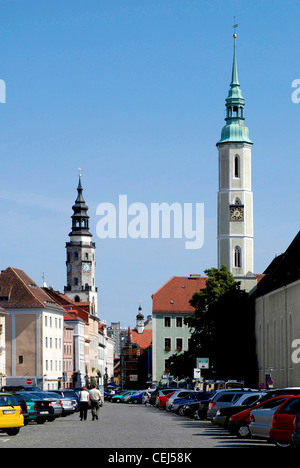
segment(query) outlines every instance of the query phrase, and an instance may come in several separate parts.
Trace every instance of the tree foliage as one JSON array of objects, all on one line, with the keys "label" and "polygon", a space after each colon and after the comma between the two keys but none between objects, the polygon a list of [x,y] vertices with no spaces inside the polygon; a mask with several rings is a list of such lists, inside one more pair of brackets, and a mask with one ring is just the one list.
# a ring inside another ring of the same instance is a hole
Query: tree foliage
[{"label": "tree foliage", "polygon": [[195,310],[194,314],[185,320],[191,331],[190,349],[183,353],[173,355],[170,359],[170,370],[173,376],[184,377],[193,376],[193,370],[196,364],[196,357],[208,357],[210,361],[210,370],[201,372],[206,378],[229,379],[241,379],[253,382],[256,378],[256,361],[254,331],[254,318],[253,305],[246,292],[240,288],[240,283],[236,281],[226,267],[222,265],[221,269],[212,268],[205,271],[207,277],[206,288],[194,294],[190,301]]}]

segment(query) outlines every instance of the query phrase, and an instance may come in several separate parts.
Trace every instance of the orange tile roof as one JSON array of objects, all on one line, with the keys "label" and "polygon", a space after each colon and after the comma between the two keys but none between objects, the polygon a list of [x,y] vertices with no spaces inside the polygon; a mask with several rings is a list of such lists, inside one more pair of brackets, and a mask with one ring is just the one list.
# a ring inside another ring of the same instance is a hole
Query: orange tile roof
[{"label": "orange tile roof", "polygon": [[202,277],[201,275],[191,275],[187,277],[174,276],[152,295],[153,303],[152,307],[153,313],[161,312],[164,313],[194,313],[194,308],[189,303],[194,293],[198,292],[206,287],[206,277]]},{"label": "orange tile roof", "polygon": [[6,298],[5,303],[5,308],[33,308],[48,307],[57,309],[61,309],[61,307],[55,303],[51,297],[28,276],[23,270],[11,267],[9,267],[0,273],[0,296]]},{"label": "orange tile roof", "polygon": [[141,349],[145,349],[147,348],[151,345],[152,341],[152,330],[150,329],[144,329],[143,333],[139,334],[134,328],[131,333],[132,333],[132,341],[133,343],[138,345]]},{"label": "orange tile roof", "polygon": [[[65,320],[76,320],[79,318],[88,323],[89,319],[89,315],[87,310],[85,310],[86,306],[86,303],[76,302],[71,299],[66,295],[50,288],[43,287],[42,289],[58,304],[65,308],[69,314],[68,319],[65,313]],[[83,307],[80,306],[83,304]]]}]

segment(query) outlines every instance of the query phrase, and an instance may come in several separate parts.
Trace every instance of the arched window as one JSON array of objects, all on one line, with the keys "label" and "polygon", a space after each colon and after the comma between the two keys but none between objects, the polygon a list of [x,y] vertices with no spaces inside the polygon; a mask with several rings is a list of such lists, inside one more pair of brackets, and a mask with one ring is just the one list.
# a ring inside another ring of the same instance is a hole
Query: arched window
[{"label": "arched window", "polygon": [[234,267],[237,268],[241,268],[242,264],[241,253],[241,248],[238,246],[237,245],[234,249]]},{"label": "arched window", "polygon": [[74,302],[80,302],[80,297],[79,296],[75,296],[74,298]]},{"label": "arched window", "polygon": [[240,159],[239,155],[235,155],[234,160],[234,177],[236,178],[240,178]]}]

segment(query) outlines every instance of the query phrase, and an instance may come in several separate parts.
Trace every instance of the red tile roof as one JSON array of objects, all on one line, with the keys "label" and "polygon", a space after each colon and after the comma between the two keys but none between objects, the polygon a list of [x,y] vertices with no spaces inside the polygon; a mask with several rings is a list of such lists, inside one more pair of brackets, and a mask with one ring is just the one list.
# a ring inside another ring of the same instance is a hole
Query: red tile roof
[{"label": "red tile roof", "polygon": [[201,275],[191,275],[187,277],[180,277],[174,276],[152,295],[153,302],[152,309],[154,313],[160,312],[165,313],[194,313],[194,308],[189,303],[194,293],[198,292],[206,287],[206,277],[202,277]]},{"label": "red tile roof", "polygon": [[23,270],[10,267],[0,273],[0,297],[3,301],[2,305],[7,309],[12,308],[35,308],[48,307],[58,309],[62,308],[54,302],[52,298],[29,277]]},{"label": "red tile roof", "polygon": [[132,331],[132,341],[133,343],[138,345],[141,349],[146,349],[151,345],[152,341],[152,330],[150,329],[144,329],[143,333],[139,334],[134,328]]},{"label": "red tile roof", "polygon": [[91,304],[85,302],[83,303],[74,301],[64,294],[54,290],[52,288],[48,288],[44,287],[43,289],[56,303],[60,305],[66,310],[67,310],[68,314],[65,314],[65,320],[77,320],[79,318],[88,323],[89,319],[89,314],[87,309],[86,311],[86,304]]}]

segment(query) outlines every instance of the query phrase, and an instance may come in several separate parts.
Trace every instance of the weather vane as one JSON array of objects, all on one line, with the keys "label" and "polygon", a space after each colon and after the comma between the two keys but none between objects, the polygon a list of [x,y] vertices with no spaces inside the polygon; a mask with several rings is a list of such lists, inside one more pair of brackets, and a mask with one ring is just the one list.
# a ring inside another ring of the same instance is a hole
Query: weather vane
[{"label": "weather vane", "polygon": [[234,33],[233,37],[236,38],[237,37],[236,33],[236,29],[238,26],[238,25],[235,21],[235,15],[234,17],[234,23],[233,27],[234,29]]}]

